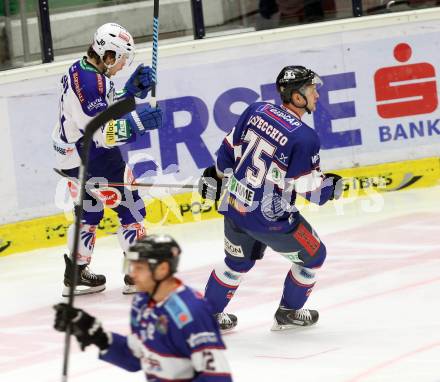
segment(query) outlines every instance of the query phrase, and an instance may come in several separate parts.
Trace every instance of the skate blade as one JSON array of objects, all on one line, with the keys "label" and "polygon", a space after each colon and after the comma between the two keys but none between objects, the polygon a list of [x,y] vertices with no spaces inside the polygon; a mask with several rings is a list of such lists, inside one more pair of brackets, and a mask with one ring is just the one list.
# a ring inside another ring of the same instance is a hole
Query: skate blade
[{"label": "skate blade", "polygon": [[296,329],[301,329],[308,328],[312,327],[316,325],[316,323],[314,323],[310,325],[297,325],[293,324],[287,325],[279,325],[275,319],[274,322],[270,330],[273,331],[280,331]]},{"label": "skate blade", "polygon": [[289,325],[279,325],[275,319],[274,322],[270,330],[273,331],[281,331],[295,329],[303,328],[306,326],[294,325],[295,324]]},{"label": "skate blade", "polygon": [[125,295],[129,295],[137,293],[137,290],[135,285],[125,285],[122,291],[122,294]]},{"label": "skate blade", "polygon": [[[91,294],[97,293],[102,291],[105,290],[105,285],[106,284],[94,287],[87,287],[81,286],[77,287],[74,291],[74,295],[77,296]],[[70,287],[66,286],[65,286],[63,290],[62,295],[64,297],[68,297],[70,293]]]}]

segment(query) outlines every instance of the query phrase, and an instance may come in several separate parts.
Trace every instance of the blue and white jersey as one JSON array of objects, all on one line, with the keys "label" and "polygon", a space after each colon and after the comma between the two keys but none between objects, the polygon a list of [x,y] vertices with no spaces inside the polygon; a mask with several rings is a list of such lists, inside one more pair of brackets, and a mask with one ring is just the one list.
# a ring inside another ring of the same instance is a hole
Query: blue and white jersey
[{"label": "blue and white jersey", "polygon": [[132,334],[126,337],[113,333],[111,346],[108,350],[100,355],[100,359],[107,361],[130,371],[143,370],[149,382],[177,381],[182,382],[228,382],[232,381],[228,364],[225,355],[225,347],[220,334],[217,322],[214,318],[208,303],[201,295],[185,285],[181,285],[163,301],[156,303],[150,299],[146,293],[137,293],[133,300],[131,314],[131,326]]},{"label": "blue and white jersey", "polygon": [[[57,158],[58,168],[67,169],[78,167],[80,163],[79,152],[85,127],[97,114],[101,112],[123,95],[115,91],[113,82],[83,58],[72,65],[61,79],[61,94],[59,102],[59,118],[52,135],[53,145]],[[102,129],[95,133],[91,149],[90,159],[96,158],[105,150],[112,149],[106,143]]]},{"label": "blue and white jersey", "polygon": [[[252,231],[265,232],[287,232],[293,229],[297,222],[297,212],[293,205],[298,192],[309,199],[311,194],[319,193],[318,203],[322,204],[330,197],[332,189],[324,180],[324,176],[320,169],[320,160],[319,156],[320,142],[318,135],[314,130],[301,121],[299,117],[285,107],[263,102],[256,102],[248,107],[240,117],[236,125],[223,141],[218,152],[216,168],[229,177],[227,191],[220,208],[221,213],[229,217],[239,226]],[[317,201],[314,196],[311,201]]]}]

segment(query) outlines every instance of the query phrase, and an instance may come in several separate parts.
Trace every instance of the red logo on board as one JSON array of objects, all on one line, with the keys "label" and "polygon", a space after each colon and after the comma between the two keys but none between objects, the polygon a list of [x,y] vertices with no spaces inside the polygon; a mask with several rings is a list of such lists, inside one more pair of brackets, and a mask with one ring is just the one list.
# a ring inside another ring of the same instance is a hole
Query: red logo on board
[{"label": "red logo on board", "polygon": [[[438,103],[435,75],[435,70],[433,66],[425,61],[421,63],[409,64],[382,68],[376,71],[374,78],[378,114],[383,118],[392,118],[430,113],[436,110]],[[396,60],[402,63],[406,62],[411,58],[412,50],[408,44],[401,43],[395,46],[393,54]]]},{"label": "red logo on board", "polygon": [[105,206],[111,208],[116,208],[120,204],[122,200],[122,196],[118,189],[111,187],[101,187],[103,188],[93,189],[92,192],[104,205]]}]

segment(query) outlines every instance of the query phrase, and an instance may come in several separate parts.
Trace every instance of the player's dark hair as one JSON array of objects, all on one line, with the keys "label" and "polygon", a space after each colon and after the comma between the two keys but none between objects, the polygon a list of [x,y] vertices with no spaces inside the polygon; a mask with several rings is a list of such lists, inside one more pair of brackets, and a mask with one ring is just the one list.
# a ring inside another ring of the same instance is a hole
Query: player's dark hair
[{"label": "player's dark hair", "polygon": [[[100,64],[102,61],[100,57],[95,51],[92,46],[93,45],[90,45],[87,51],[87,56],[92,59],[98,64]],[[106,50],[103,57],[104,61],[108,58],[114,59],[116,58],[116,54],[114,51]]]}]

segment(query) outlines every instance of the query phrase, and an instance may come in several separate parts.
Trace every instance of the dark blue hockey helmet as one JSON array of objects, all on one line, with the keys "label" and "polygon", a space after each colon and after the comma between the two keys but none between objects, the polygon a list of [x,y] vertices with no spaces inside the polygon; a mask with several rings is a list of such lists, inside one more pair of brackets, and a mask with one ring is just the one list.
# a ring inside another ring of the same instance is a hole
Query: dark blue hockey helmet
[{"label": "dark blue hockey helmet", "polygon": [[132,245],[126,253],[126,260],[131,261],[147,261],[152,272],[161,262],[168,262],[170,269],[170,275],[174,274],[177,270],[181,249],[177,242],[169,235],[149,235],[138,240]]},{"label": "dark blue hockey helmet", "polygon": [[322,85],[322,81],[318,75],[313,71],[303,66],[285,66],[278,75],[276,81],[276,85],[277,89],[281,96],[282,102],[286,103],[290,103],[293,92],[297,91],[304,96],[303,90],[305,86],[316,84],[317,85]]}]

